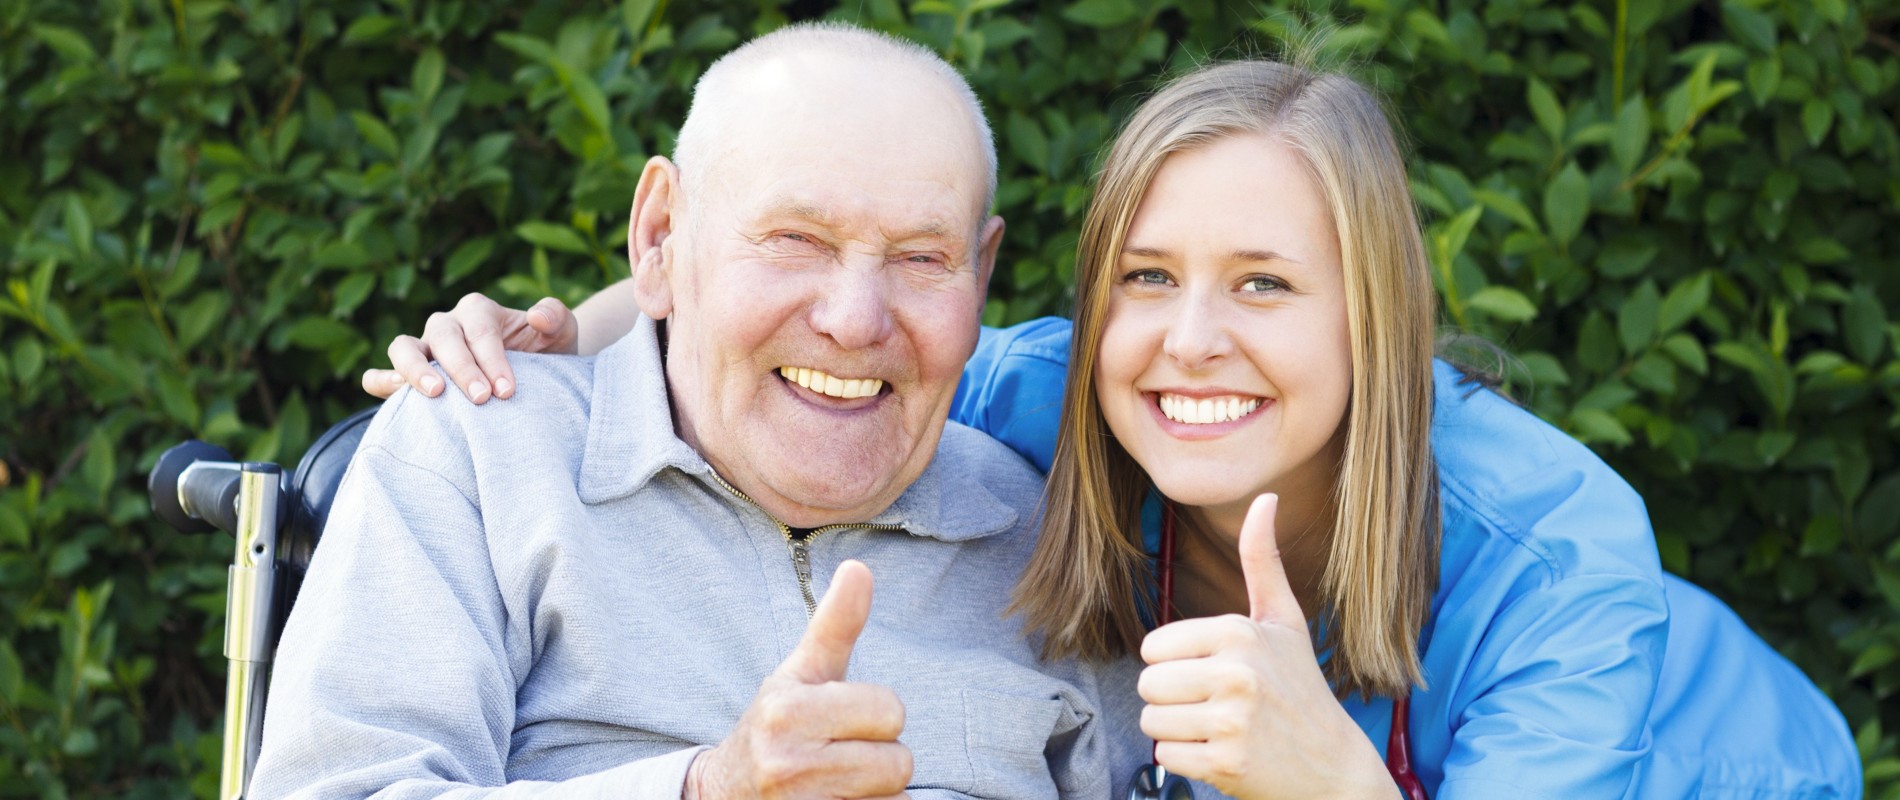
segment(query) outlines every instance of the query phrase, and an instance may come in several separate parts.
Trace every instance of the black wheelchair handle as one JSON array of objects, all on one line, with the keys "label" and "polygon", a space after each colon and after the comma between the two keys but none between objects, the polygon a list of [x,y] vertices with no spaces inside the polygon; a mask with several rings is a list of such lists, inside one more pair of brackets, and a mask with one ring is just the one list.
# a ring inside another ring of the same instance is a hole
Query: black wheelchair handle
[{"label": "black wheelchair handle", "polygon": [[241,465],[224,449],[196,440],[188,440],[162,453],[148,479],[148,494],[154,514],[180,532],[193,533],[220,530],[235,532],[237,521],[236,501],[241,481]]}]

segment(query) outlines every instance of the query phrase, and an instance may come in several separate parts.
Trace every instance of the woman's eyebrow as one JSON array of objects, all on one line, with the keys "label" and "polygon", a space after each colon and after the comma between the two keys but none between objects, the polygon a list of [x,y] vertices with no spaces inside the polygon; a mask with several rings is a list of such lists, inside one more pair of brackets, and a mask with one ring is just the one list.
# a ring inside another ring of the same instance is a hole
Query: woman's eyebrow
[{"label": "woman's eyebrow", "polygon": [[[1244,248],[1230,251],[1224,259],[1229,262],[1261,262],[1282,261],[1298,264],[1305,263],[1275,251]],[[1146,246],[1129,246],[1122,250],[1122,255],[1158,259],[1173,259],[1177,255],[1169,249]]]}]

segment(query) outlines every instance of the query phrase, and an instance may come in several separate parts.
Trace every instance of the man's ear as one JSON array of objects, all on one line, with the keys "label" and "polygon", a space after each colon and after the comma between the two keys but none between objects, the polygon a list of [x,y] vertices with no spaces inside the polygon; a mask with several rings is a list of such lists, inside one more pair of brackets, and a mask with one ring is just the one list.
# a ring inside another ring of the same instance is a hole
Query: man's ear
[{"label": "man's ear", "polygon": [[979,286],[985,296],[994,267],[997,255],[1005,228],[1005,222],[1001,216],[992,216],[985,223],[979,235],[977,265]]},{"label": "man's ear", "polygon": [[678,167],[664,156],[653,156],[646,163],[636,189],[629,220],[628,250],[636,301],[642,312],[657,321],[669,316],[673,307],[670,242],[674,226],[678,220],[679,202],[683,198]]}]

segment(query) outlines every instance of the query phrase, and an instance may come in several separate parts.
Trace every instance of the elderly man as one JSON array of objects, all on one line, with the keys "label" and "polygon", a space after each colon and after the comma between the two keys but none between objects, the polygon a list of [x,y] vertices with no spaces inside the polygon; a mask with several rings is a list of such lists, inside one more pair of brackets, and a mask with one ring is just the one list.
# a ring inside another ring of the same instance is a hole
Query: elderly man
[{"label": "elderly man", "polygon": [[1109,791],[1105,747],[1088,697],[1059,669],[1040,664],[1003,607],[1032,542],[1040,477],[997,442],[945,420],[960,371],[976,343],[978,316],[1003,224],[987,214],[995,171],[990,135],[968,86],[930,52],[854,28],[799,26],[765,36],[717,62],[700,81],[673,161],[651,159],[634,198],[628,247],[640,320],[633,332],[592,359],[517,357],[520,386],[511,403],[423,402],[403,393],[386,404],[364,440],[282,640],[253,796],[868,797],[1098,797]]}]

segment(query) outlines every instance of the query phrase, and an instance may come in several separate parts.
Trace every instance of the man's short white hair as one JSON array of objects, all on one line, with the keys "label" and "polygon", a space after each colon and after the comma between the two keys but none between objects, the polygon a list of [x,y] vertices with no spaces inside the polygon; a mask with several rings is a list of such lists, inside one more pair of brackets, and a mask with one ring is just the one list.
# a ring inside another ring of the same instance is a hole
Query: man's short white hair
[{"label": "man's short white hair", "polygon": [[720,150],[721,123],[731,118],[706,110],[720,105],[732,91],[726,87],[752,69],[778,56],[794,53],[819,53],[882,61],[914,67],[941,78],[965,105],[983,151],[985,209],[993,205],[997,179],[997,159],[992,133],[977,97],[962,75],[933,51],[909,40],[843,23],[809,22],[786,26],[749,42],[719,58],[697,80],[689,112],[676,140],[672,161],[678,166],[690,197],[708,160]]}]

